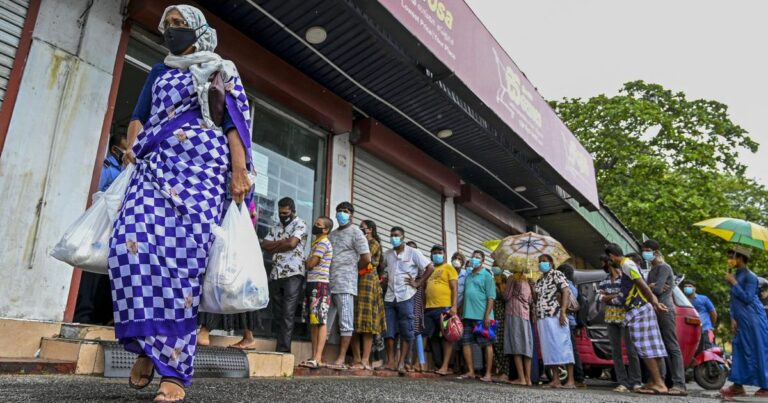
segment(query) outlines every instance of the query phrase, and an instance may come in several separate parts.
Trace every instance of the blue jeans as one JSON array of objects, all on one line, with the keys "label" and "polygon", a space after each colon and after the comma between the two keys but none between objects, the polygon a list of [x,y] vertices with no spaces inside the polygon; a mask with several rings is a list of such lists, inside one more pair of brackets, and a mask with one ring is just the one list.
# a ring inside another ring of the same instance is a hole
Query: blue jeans
[{"label": "blue jeans", "polygon": [[410,341],[414,339],[414,330],[413,326],[414,318],[414,303],[413,298],[403,301],[399,301],[385,302],[385,311],[387,326],[384,338],[393,339],[399,334],[402,339]]}]

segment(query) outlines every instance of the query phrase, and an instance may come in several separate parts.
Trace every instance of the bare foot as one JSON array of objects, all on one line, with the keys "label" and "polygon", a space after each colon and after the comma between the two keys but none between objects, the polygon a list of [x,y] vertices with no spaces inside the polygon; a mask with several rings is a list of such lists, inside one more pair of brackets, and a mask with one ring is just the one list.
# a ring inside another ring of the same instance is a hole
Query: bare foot
[{"label": "bare foot", "polygon": [[154,369],[154,364],[150,358],[146,356],[139,356],[136,360],[131,370],[130,377],[131,383],[138,388],[145,388],[150,382],[150,378],[152,377]]},{"label": "bare foot", "polygon": [[205,327],[201,327],[199,331],[198,330],[197,341],[197,345],[200,346],[209,346],[210,344],[210,334],[209,330]]},{"label": "bare foot", "polygon": [[528,385],[527,381],[524,379],[518,379],[508,382],[513,385],[521,386],[525,386]]}]

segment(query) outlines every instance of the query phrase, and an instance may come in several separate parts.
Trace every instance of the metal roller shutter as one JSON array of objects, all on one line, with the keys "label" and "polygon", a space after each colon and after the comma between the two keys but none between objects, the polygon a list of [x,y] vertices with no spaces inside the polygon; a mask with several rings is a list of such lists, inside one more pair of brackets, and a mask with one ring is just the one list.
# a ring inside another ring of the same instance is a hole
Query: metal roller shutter
[{"label": "metal roller shutter", "polygon": [[8,86],[8,82],[22,33],[23,26],[26,18],[29,5],[29,0],[2,0],[0,3],[0,109]]},{"label": "metal roller shutter", "polygon": [[471,256],[472,252],[478,249],[484,251],[486,255],[486,266],[491,268],[491,262],[489,258],[491,252],[481,244],[485,241],[493,239],[502,239],[510,234],[462,206],[458,206],[457,213],[458,246],[461,253],[467,257]]},{"label": "metal roller shutter", "polygon": [[409,176],[358,148],[355,153],[353,184],[353,203],[356,210],[355,215],[357,220],[370,219],[376,223],[384,249],[390,249],[389,230],[394,226],[404,227],[406,240],[415,241],[420,250],[427,255],[433,244],[443,244],[442,203],[441,194]]}]

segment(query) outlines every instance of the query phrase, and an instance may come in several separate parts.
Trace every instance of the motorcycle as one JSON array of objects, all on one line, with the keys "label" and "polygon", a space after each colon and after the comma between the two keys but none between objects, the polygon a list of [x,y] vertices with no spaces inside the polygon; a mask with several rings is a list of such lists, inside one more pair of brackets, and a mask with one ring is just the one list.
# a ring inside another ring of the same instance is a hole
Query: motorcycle
[{"label": "motorcycle", "polygon": [[692,367],[694,380],[703,388],[709,390],[719,390],[726,382],[730,369],[730,365],[724,356],[724,352],[722,348],[716,346],[712,346],[706,349],[699,349],[695,355]]}]

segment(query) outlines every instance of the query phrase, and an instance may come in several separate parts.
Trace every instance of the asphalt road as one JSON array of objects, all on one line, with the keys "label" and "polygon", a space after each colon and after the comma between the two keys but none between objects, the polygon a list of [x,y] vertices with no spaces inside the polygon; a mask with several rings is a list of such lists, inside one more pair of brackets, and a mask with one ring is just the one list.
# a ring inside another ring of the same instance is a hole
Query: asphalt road
[{"label": "asphalt road", "polygon": [[[449,379],[370,378],[350,377],[326,378],[306,378],[264,379],[198,379],[188,391],[187,402],[412,402],[574,402],[578,403],[671,401],[680,402],[714,402],[714,394],[692,389],[691,396],[684,398],[664,396],[658,397],[613,393],[607,385],[590,385],[588,389],[568,390],[547,390],[539,388],[520,388],[499,384],[484,384],[480,382]],[[53,375],[48,376],[0,376],[0,402],[147,402],[152,400],[158,381],[142,392],[128,388],[126,380],[95,377]]]}]

